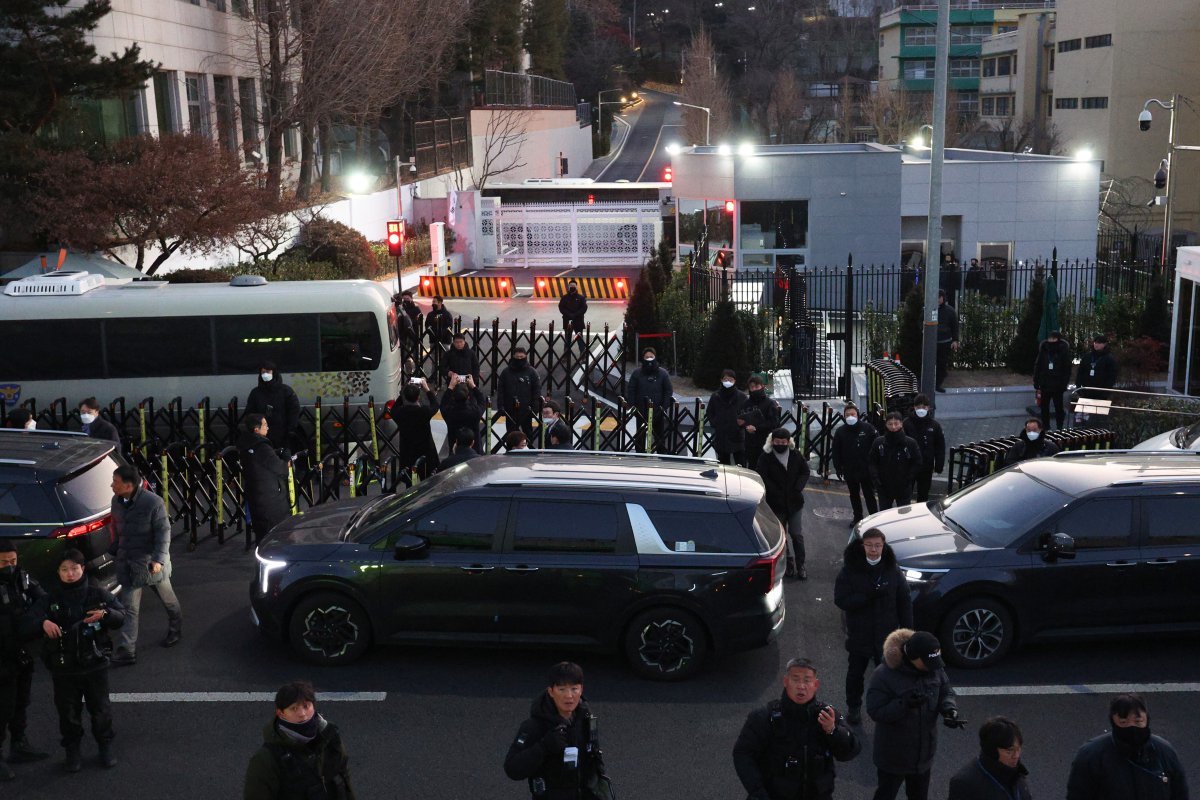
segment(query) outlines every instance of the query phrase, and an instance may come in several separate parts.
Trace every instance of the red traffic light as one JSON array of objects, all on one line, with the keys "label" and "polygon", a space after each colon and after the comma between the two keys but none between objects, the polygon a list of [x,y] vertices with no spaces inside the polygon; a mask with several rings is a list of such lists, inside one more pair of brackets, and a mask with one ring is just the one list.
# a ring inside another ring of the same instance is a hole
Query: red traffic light
[{"label": "red traffic light", "polygon": [[389,220],[387,223],[387,231],[386,242],[388,247],[389,255],[393,257],[398,257],[402,255],[405,237],[405,224],[404,220]]},{"label": "red traffic light", "polygon": [[592,206],[595,202],[595,195],[593,194],[588,194],[587,197],[587,204]]},{"label": "red traffic light", "polygon": [[673,170],[671,166],[666,166],[663,171],[663,182],[673,182]]},{"label": "red traffic light", "polygon": [[724,204],[724,208],[725,212],[729,214],[733,214],[735,209],[735,201],[731,200],[726,200]]}]

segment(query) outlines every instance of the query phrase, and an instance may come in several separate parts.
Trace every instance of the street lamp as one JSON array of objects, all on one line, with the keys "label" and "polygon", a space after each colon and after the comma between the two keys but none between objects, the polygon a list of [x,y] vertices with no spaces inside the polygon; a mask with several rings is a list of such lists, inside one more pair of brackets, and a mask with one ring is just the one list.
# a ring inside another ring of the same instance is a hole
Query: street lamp
[{"label": "street lamp", "polygon": [[1200,151],[1200,146],[1175,145],[1175,111],[1181,99],[1186,99],[1175,93],[1169,102],[1153,98],[1146,101],[1138,118],[1140,132],[1150,131],[1152,120],[1152,115],[1149,109],[1152,103],[1170,112],[1168,135],[1168,152],[1166,158],[1161,161],[1159,170],[1155,177],[1156,188],[1161,177],[1165,186],[1164,221],[1163,243],[1161,253],[1161,265],[1165,269],[1169,261],[1172,223],[1172,206],[1174,182],[1171,178],[1172,172],[1173,153],[1177,150]]},{"label": "street lamp", "polygon": [[912,146],[917,149],[925,149],[926,147],[922,133],[929,128],[931,135],[933,130],[933,126],[929,124],[925,124],[920,127],[916,136],[913,141]]},{"label": "street lamp", "polygon": [[679,101],[674,101],[673,104],[680,107],[688,107],[698,109],[704,111],[706,114],[706,122],[705,145],[709,146],[709,138],[711,122],[711,109],[707,107],[686,103]]},{"label": "street lamp", "polygon": [[[603,124],[602,107],[605,103],[602,100],[602,95],[606,93],[619,92],[624,91],[620,89],[611,89],[598,92],[597,101],[597,109],[601,140],[603,137]],[[607,101],[611,104],[617,101]],[[621,101],[625,101],[623,97]]]}]

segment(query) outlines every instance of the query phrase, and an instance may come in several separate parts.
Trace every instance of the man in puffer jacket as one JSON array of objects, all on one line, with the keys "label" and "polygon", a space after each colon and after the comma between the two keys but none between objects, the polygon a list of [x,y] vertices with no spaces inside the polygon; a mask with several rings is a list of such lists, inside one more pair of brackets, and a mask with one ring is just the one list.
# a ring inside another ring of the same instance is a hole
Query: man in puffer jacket
[{"label": "man in puffer jacket", "polygon": [[295,681],[280,687],[275,698],[275,715],[264,730],[264,743],[251,759],[245,776],[243,800],[355,800],[348,765],[348,756],[338,728],[315,711],[315,692],[311,684],[305,681]]}]

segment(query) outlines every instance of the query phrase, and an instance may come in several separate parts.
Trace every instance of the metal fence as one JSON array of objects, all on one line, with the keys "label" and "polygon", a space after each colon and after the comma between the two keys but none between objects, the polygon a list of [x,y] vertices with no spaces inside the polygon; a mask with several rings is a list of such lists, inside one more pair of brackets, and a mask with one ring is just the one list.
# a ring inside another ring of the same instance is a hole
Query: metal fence
[{"label": "metal fence", "polygon": [[533,108],[574,108],[576,104],[576,95],[573,83],[538,76],[491,70],[486,70],[484,77],[483,102],[485,106],[499,106]]},{"label": "metal fence", "polygon": [[[952,493],[1005,467],[1007,453],[1021,439],[1017,435],[976,442],[950,448],[948,458],[947,493]],[[1079,428],[1045,432],[1045,436],[1063,451],[1112,449],[1116,436],[1112,430],[1100,428]]]}]

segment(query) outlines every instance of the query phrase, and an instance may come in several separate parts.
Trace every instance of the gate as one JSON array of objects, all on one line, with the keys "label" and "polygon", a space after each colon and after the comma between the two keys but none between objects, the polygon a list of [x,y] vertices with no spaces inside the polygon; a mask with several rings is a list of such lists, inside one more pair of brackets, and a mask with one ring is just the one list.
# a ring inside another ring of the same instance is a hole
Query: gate
[{"label": "gate", "polygon": [[661,238],[663,226],[660,207],[656,202],[599,202],[592,204],[546,203],[501,204],[498,198],[484,198],[480,215],[480,250],[484,267],[514,267],[549,266],[558,267],[603,266],[641,267]]}]

